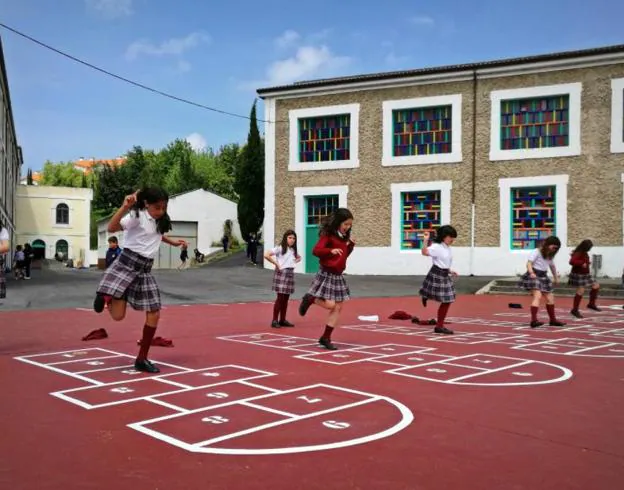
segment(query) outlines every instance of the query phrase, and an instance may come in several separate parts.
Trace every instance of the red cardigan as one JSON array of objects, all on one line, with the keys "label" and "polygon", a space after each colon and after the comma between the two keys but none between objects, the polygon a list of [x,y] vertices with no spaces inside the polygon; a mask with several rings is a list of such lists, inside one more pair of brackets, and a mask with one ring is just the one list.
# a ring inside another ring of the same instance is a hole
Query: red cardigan
[{"label": "red cardigan", "polygon": [[[334,274],[342,274],[346,268],[347,259],[353,250],[354,243],[349,240],[342,239],[333,233],[332,235],[322,235],[312,250],[313,255],[320,259],[320,265],[321,269]],[[333,255],[331,252],[332,249],[339,249],[344,252],[340,255]]]},{"label": "red cardigan", "polygon": [[590,271],[589,267],[590,263],[590,259],[588,254],[584,252],[577,252],[572,254],[569,263],[572,267],[571,272],[581,274],[589,274]]}]

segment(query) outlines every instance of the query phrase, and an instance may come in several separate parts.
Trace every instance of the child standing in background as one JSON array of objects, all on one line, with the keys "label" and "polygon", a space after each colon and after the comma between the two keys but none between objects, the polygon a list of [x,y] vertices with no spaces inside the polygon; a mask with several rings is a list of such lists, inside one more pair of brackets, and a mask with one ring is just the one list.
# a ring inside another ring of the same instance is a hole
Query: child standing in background
[{"label": "child standing in background", "polygon": [[441,304],[438,309],[436,325],[433,332],[449,335],[453,334],[453,331],[443,325],[451,303],[455,301],[456,297],[455,287],[452,278],[457,277],[457,273],[451,270],[452,262],[452,255],[451,246],[457,236],[456,229],[449,225],[443,225],[437,231],[433,245],[429,246],[430,232],[423,233],[421,255],[432,257],[433,264],[426,277],[420,290],[423,305],[426,306],[428,298],[437,301]]},{"label": "child standing in background", "polygon": [[287,327],[294,327],[294,325],[286,320],[286,314],[290,295],[294,293],[294,265],[302,260],[297,251],[297,237],[295,231],[289,229],[284,234],[279,246],[267,251],[264,255],[265,259],[274,264],[275,268],[273,279],[272,290],[276,292],[277,296],[273,310],[273,318],[270,326],[274,328]]},{"label": "child standing in background", "polygon": [[320,259],[320,267],[309,290],[302,299],[299,309],[300,316],[305,316],[310,306],[315,304],[329,311],[328,317],[324,332],[319,340],[320,344],[328,350],[337,350],[331,339],[332,331],[337,327],[344,302],[350,298],[350,290],[343,273],[346,268],[347,259],[353,251],[355,243],[351,237],[351,229],[353,221],[353,214],[347,208],[338,208],[334,213],[324,219],[320,232],[320,237],[313,249],[313,254]]},{"label": "child standing in background", "polygon": [[105,263],[106,268],[108,269],[112,263],[116,260],[121,253],[121,250],[118,245],[118,239],[114,236],[110,236],[108,240],[109,247],[106,254]]},{"label": "child standing in background", "polygon": [[569,263],[572,267],[569,277],[568,284],[577,288],[573,303],[571,314],[577,318],[583,318],[579,311],[579,307],[586,287],[591,287],[589,297],[587,308],[596,311],[602,311],[597,307],[596,302],[600,286],[590,273],[590,263],[589,252],[593,246],[593,242],[588,239],[581,242],[572,253]]},{"label": "child standing in background", "polygon": [[541,299],[544,294],[546,295],[546,307],[549,317],[549,326],[564,326],[565,323],[558,321],[555,314],[555,310],[553,288],[553,282],[548,276],[548,268],[552,272],[554,284],[558,284],[558,275],[553,260],[562,245],[559,238],[555,236],[550,236],[542,243],[541,247],[533,250],[530,254],[526,265],[527,271],[521,278],[519,286],[531,292],[533,299],[531,306],[531,320],[530,324],[531,328],[536,328],[545,324],[537,320],[537,315]]}]

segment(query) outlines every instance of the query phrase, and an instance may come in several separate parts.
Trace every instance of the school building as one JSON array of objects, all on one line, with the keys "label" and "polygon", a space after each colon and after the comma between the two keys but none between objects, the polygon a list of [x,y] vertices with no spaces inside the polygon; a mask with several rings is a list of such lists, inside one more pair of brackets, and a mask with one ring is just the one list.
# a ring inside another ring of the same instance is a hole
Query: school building
[{"label": "school building", "polygon": [[310,273],[318,270],[318,261],[310,252],[318,236],[318,221],[337,206],[348,207],[355,216],[353,236],[357,243],[346,272],[351,274],[424,275],[432,262],[420,254],[422,232],[450,223],[459,231],[454,248],[454,268],[461,274],[512,276],[524,272],[528,253],[544,238],[555,233],[564,244],[555,262],[561,274],[568,274],[569,251],[585,238],[594,240],[592,253],[602,257],[599,276],[620,277],[624,264],[624,45],[478,63],[317,80],[257,90],[265,105],[265,148],[265,243],[277,242],[288,227],[296,229],[303,258],[296,271]]},{"label": "school building", "polygon": [[10,97],[8,80],[1,39],[0,40],[0,221],[9,231],[11,239],[12,252],[7,254],[6,259],[7,265],[11,264],[15,243],[14,245],[16,222],[16,201],[17,189],[20,178],[23,160],[21,147],[18,145]]}]

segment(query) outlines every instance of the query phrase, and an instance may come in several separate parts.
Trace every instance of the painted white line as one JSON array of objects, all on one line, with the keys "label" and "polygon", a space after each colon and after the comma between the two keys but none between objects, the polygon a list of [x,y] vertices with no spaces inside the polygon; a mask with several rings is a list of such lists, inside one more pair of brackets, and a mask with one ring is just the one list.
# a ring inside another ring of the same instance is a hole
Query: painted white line
[{"label": "painted white line", "polygon": [[[58,351],[42,353],[26,355],[14,358],[17,359],[28,359],[36,357],[49,356],[57,355],[62,354],[71,354],[79,352],[98,351],[119,354],[114,352],[104,349],[97,347],[93,347],[91,348],[78,348],[70,350]],[[76,359],[80,360],[80,356]]]},{"label": "painted white line", "polygon": [[244,381],[239,381],[239,383],[247,386],[264,390],[269,392],[276,393],[280,393],[281,391],[282,390],[267,387],[262,385],[243,380]]},{"label": "painted white line", "polygon": [[186,413],[189,411],[188,410],[178,406],[161,400],[156,398],[148,397],[144,399],[146,400],[145,401],[165,407],[181,413]]},{"label": "painted white line", "polygon": [[106,355],[99,357],[92,357],[81,359],[76,359],[64,361],[55,362],[46,364],[38,363],[45,366],[55,366],[68,364],[100,360],[105,359],[112,359],[126,356],[114,355]]},{"label": "painted white line", "polygon": [[297,418],[299,417],[295,414],[259,405],[253,404],[255,403],[242,401],[238,403],[247,407],[252,408],[287,417],[292,418]]},{"label": "painted white line", "polygon": [[60,374],[74,378],[88,383],[92,385],[103,385],[104,383],[78,374],[69,372],[61,369],[46,365],[32,361],[28,359],[20,358],[15,358],[15,359],[28,364],[54,372]]},{"label": "painted white line", "polygon": [[583,348],[573,351],[565,353],[565,355],[579,355],[580,353],[584,353],[590,351],[608,347],[612,347],[620,345],[621,344],[615,343],[605,343],[602,345],[596,346]]},{"label": "painted white line", "polygon": [[94,310],[91,308],[84,308],[78,307],[74,309],[78,311],[83,311],[90,312],[94,313]]},{"label": "painted white line", "polygon": [[488,375],[494,373],[523,366],[524,365],[531,364],[535,361],[527,360],[499,368],[492,369],[488,370],[484,370],[484,372],[479,372],[461,376],[448,380],[448,382],[452,384],[465,379],[468,379],[484,375]]}]

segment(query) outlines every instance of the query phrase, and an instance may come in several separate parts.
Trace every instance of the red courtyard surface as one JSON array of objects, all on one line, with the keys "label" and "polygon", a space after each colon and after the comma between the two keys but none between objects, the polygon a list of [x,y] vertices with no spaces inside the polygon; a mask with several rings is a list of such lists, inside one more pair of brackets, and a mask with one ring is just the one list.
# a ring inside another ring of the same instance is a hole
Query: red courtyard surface
[{"label": "red courtyard surface", "polygon": [[[150,357],[162,370],[158,376],[136,373],[132,366],[143,317],[132,311],[121,324],[87,310],[0,313],[0,379],[3,389],[0,448],[0,488],[27,489],[107,488],[124,489],[392,489],[616,490],[624,487],[624,309],[614,307],[598,312],[584,311],[586,318],[576,321],[568,315],[570,300],[558,300],[558,314],[567,326],[528,329],[528,298],[463,296],[452,306],[448,317],[455,336],[433,335],[431,327],[387,318],[394,311],[403,310],[427,319],[435,316],[435,302],[425,310],[416,297],[350,300],[333,338],[340,350],[327,352],[316,344],[325,320],[324,312],[314,306],[304,320],[297,315],[298,302],[291,302],[289,318],[297,327],[276,329],[269,327],[272,305],[264,303],[174,306],[164,308],[158,335],[173,339],[174,348],[152,346]],[[104,327],[109,333],[107,340],[80,341],[89,331]],[[361,321],[361,316],[379,315],[379,322]],[[508,302],[521,302],[524,309],[509,309]]]}]

